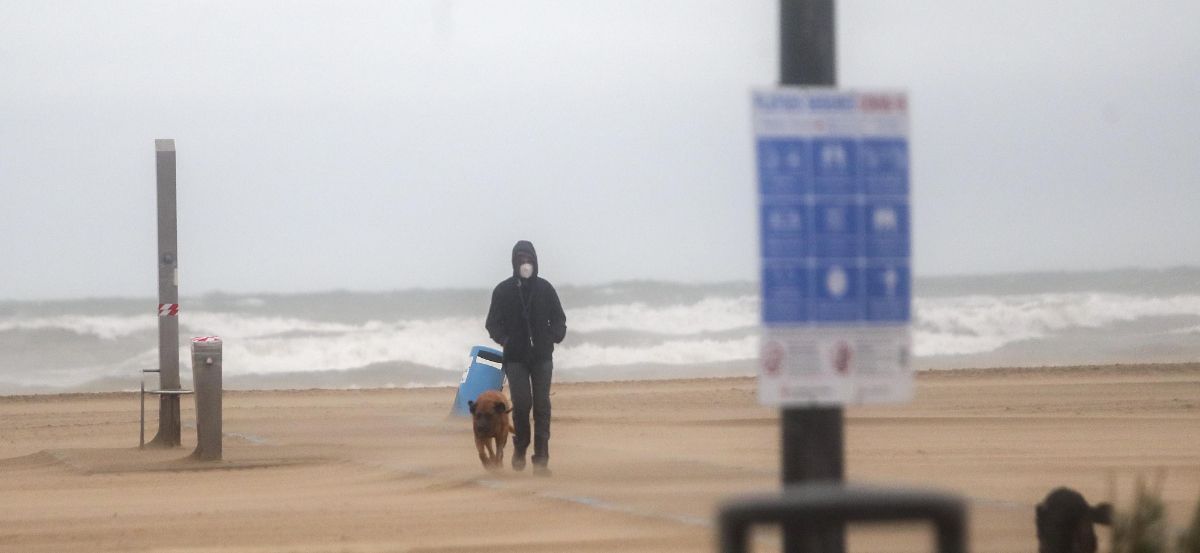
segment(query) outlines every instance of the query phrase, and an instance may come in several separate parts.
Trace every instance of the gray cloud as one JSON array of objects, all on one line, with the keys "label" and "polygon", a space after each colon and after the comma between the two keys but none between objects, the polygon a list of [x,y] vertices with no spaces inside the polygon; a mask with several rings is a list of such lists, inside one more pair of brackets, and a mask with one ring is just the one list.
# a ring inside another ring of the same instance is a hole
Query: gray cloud
[{"label": "gray cloud", "polygon": [[[508,248],[521,237],[538,244],[549,279],[574,283],[640,278],[704,281],[755,278],[757,264],[748,89],[776,80],[776,9],[773,2],[675,2],[143,3],[9,2],[0,7],[0,251],[6,267],[0,298],[154,294],[153,138],[173,137],[179,146],[180,244],[184,291],[489,286],[507,272]],[[842,2],[839,14],[839,65],[844,86],[909,88],[913,99],[915,269],[922,274],[1200,264],[1200,237],[1192,214],[1199,205],[1200,135],[1200,42],[1190,28],[1200,11],[1194,4]]]}]

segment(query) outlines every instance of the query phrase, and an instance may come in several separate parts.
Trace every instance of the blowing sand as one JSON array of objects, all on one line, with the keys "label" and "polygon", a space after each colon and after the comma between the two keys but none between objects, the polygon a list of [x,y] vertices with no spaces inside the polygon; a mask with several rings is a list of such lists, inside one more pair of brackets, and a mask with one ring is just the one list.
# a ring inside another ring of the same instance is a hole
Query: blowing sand
[{"label": "blowing sand", "polygon": [[[225,399],[225,462],[203,463],[185,459],[196,443],[190,399],[184,399],[184,448],[139,452],[137,394],[98,394],[0,398],[0,551],[297,551],[551,552],[648,551],[715,551],[713,516],[723,498],[778,488],[779,457],[778,411],[757,406],[752,379],[678,380],[555,385],[551,479],[506,470],[492,474],[480,468],[467,421],[446,420],[452,389],[227,392]],[[849,409],[846,420],[847,478],[855,482],[933,487],[969,497],[972,550],[1036,552],[1032,506],[1055,485],[1070,484],[1094,501],[1128,497],[1135,477],[1161,477],[1173,524],[1182,525],[1200,496],[1200,364],[1042,369],[1002,369],[921,373],[915,401],[908,405]],[[926,527],[852,528],[851,551],[931,550]],[[760,537],[760,551],[778,546],[768,532]]]}]

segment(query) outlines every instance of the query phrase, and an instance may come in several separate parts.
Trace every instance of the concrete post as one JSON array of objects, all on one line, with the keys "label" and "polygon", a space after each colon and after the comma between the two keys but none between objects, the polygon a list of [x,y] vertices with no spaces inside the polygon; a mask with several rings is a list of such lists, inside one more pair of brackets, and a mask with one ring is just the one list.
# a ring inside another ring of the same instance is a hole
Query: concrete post
[{"label": "concrete post", "polygon": [[191,343],[197,435],[197,447],[192,456],[200,460],[222,460],[222,391],[223,387],[222,368],[222,343],[219,337],[200,337],[193,339]]}]

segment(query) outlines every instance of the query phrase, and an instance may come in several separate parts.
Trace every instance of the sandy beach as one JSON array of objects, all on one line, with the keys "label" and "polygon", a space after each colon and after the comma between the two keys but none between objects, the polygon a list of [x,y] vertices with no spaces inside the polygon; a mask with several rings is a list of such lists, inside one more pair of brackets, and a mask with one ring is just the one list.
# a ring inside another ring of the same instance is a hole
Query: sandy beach
[{"label": "sandy beach", "polygon": [[[0,551],[342,552],[713,551],[713,515],[723,499],[778,488],[779,448],[778,411],[757,405],[752,378],[556,384],[551,478],[482,470],[475,455],[468,422],[445,417],[454,392],[450,388],[227,392],[225,398],[225,461],[210,464],[186,460],[196,441],[190,399],[184,399],[184,448],[138,451],[138,396],[128,393],[0,397]],[[1182,525],[1200,495],[1200,364],[938,371],[918,374],[917,398],[911,404],[846,410],[847,476],[853,482],[928,487],[959,493],[969,498],[972,550],[1004,552],[1036,551],[1032,506],[1055,485],[1071,485],[1093,500],[1128,499],[1136,477],[1161,478],[1173,524]],[[853,527],[849,537],[851,551],[929,551],[926,527]],[[764,532],[763,551],[773,546],[771,532]],[[151,404],[149,435],[157,420]]]}]

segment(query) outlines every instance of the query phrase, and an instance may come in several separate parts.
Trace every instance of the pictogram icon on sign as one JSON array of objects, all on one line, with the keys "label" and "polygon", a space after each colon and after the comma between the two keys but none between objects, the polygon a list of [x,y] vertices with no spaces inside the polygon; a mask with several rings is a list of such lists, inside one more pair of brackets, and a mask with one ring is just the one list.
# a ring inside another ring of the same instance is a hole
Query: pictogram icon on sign
[{"label": "pictogram icon on sign", "polygon": [[770,341],[765,344],[762,353],[762,362],[765,373],[769,376],[776,376],[780,373],[785,352],[783,347],[778,341]]},{"label": "pictogram icon on sign", "polygon": [[848,374],[852,355],[852,350],[846,342],[842,341],[837,344],[834,355],[833,364],[835,369],[839,374],[844,375]]},{"label": "pictogram icon on sign", "polygon": [[826,285],[831,297],[836,298],[840,298],[845,295],[848,289],[848,279],[845,270],[840,267],[835,265],[828,272],[826,280]]},{"label": "pictogram icon on sign", "polygon": [[898,221],[896,211],[891,207],[878,207],[873,210],[872,217],[872,223],[875,230],[882,231],[896,231],[898,227]]}]

